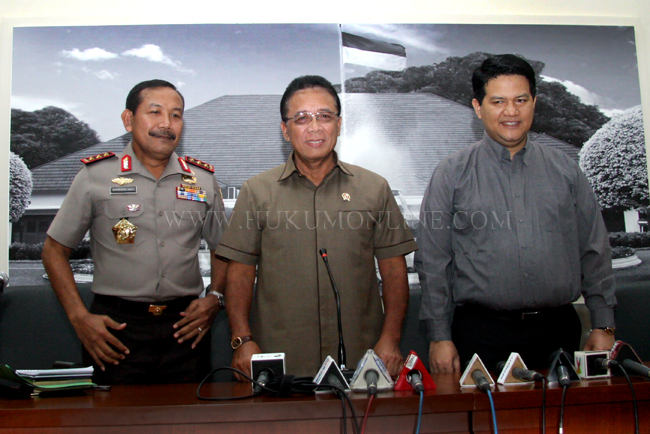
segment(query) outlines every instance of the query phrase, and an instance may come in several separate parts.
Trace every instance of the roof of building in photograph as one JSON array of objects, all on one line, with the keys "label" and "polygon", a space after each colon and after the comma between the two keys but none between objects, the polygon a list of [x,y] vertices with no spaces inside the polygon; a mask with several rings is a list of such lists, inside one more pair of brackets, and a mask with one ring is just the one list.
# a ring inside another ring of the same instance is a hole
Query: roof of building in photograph
[{"label": "roof of building in photograph", "polygon": [[[347,94],[342,97],[344,126],[337,148],[342,160],[375,171],[388,179],[392,188],[401,190],[403,195],[422,195],[436,165],[446,156],[480,139],[483,133],[483,125],[476,117],[472,109],[439,96],[427,93],[385,93],[381,94]],[[280,95],[230,95],[217,98],[186,111],[184,115],[184,130],[177,152],[181,156],[190,156],[214,165],[215,175],[223,187],[240,187],[246,179],[285,162],[290,152],[290,146],[281,136],[279,111]],[[67,191],[81,164],[79,159],[108,151],[118,153],[130,141],[130,134],[126,134],[66,156],[33,169],[34,193],[41,194]],[[562,149],[577,161],[579,148],[548,136],[531,133],[534,139],[544,144]]]}]

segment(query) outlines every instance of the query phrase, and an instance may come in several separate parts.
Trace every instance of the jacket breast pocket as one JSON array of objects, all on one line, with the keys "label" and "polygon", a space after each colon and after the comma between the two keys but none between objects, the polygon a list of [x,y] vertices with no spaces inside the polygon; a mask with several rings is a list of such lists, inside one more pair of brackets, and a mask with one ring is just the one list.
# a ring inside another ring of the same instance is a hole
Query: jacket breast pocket
[{"label": "jacket breast pocket", "polygon": [[133,200],[111,200],[103,202],[97,204],[97,208],[96,217],[99,222],[100,230],[95,232],[95,236],[98,237],[98,241],[106,243],[117,243],[116,236],[113,229],[123,218],[136,227],[136,231],[133,243],[121,244],[125,246],[141,244],[145,239],[145,235],[137,230],[138,221],[144,212],[143,206],[133,203]]},{"label": "jacket breast pocket", "polygon": [[180,199],[175,201],[174,208],[173,225],[175,226],[171,236],[177,244],[184,247],[191,248],[198,246],[203,226],[207,216],[207,211],[208,205],[204,202],[193,201]]}]

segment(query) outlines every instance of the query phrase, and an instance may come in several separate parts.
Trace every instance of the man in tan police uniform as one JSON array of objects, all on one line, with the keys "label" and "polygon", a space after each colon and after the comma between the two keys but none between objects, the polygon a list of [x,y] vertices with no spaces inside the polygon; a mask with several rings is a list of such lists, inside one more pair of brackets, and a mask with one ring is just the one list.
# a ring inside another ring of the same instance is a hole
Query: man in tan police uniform
[{"label": "man in tan police uniform", "polygon": [[[213,256],[222,232],[223,203],[212,165],[188,157],[180,158],[175,152],[183,127],[184,99],[172,84],[162,80],[151,80],[135,85],[127,99],[127,107],[122,116],[126,130],[132,133],[132,140],[120,154],[106,153],[86,158],[49,230],[43,253],[43,261],[54,290],[84,346],[85,361],[96,364],[95,382],[105,384],[157,383],[197,381],[209,371],[210,340],[208,330],[221,306],[226,264]],[[95,268],[92,290],[96,294],[89,312],[84,305],[75,284],[69,261],[69,253],[83,238],[89,229]],[[211,253],[212,291],[204,298],[198,298],[204,289],[199,269],[198,252],[201,236],[206,240]]]}]

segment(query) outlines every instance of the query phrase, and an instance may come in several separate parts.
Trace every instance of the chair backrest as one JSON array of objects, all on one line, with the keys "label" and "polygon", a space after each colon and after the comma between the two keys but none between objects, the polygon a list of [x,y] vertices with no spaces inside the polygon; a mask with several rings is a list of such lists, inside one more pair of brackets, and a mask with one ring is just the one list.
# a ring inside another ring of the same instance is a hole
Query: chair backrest
[{"label": "chair backrest", "polygon": [[617,301],[617,306],[615,311],[616,325],[616,339],[621,340],[632,346],[640,357],[645,361],[650,361],[650,282],[646,281],[632,282],[622,282],[618,281],[616,293]]}]

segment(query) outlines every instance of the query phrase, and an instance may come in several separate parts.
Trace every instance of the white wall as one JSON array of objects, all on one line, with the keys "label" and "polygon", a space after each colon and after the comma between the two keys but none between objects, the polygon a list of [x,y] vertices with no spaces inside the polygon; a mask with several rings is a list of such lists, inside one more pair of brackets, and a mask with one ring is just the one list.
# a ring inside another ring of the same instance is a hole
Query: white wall
[{"label": "white wall", "polygon": [[[11,86],[11,35],[13,26],[36,25],[72,25],[207,23],[315,22],[334,23],[344,22],[407,23],[417,22],[434,23],[582,24],[620,24],[636,26],[636,36],[643,107],[650,107],[650,8],[647,0],[408,0],[395,1],[377,0],[372,1],[334,0],[327,2],[302,2],[294,0],[231,2],[211,2],[188,0],[182,2],[141,0],[0,0],[0,186],[0,216],[8,216],[8,173],[10,122],[9,98]],[[8,270],[8,223],[6,218],[0,218],[0,270]],[[646,131],[650,132],[650,108],[644,114]]]}]

